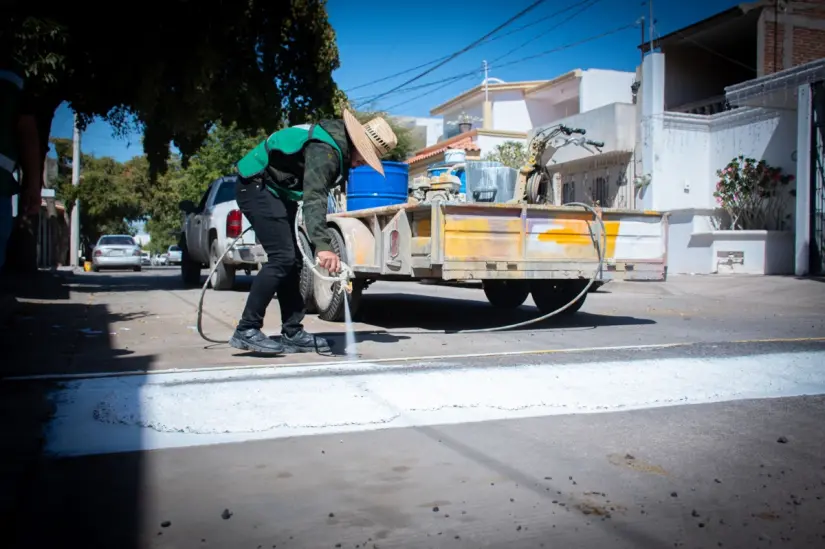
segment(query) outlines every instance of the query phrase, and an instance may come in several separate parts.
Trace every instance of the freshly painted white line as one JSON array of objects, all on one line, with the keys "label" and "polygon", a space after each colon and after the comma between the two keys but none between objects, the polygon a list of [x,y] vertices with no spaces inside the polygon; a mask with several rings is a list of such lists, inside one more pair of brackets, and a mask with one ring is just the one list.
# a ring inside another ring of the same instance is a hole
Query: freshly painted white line
[{"label": "freshly painted white line", "polygon": [[575,364],[541,364],[477,369],[457,365],[453,368],[389,369],[374,363],[359,366],[363,371],[344,376],[332,368],[317,368],[314,375],[302,375],[277,368],[269,372],[248,372],[246,378],[232,379],[239,372],[201,372],[85,380],[70,382],[53,395],[57,411],[47,430],[46,451],[52,455],[67,456],[204,445],[319,434],[578,413],[591,413],[743,399],[825,394],[825,352],[805,352],[726,358],[687,358]]}]

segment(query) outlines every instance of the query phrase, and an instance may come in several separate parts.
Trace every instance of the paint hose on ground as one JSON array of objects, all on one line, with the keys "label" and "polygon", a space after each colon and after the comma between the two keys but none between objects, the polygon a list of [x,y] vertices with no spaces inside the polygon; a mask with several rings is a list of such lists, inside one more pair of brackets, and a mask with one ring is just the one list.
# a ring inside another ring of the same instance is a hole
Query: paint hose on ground
[{"label": "paint hose on ground", "polygon": [[561,313],[573,305],[587,293],[602,271],[604,260],[604,250],[606,250],[607,242],[606,228],[602,219],[596,210],[587,204],[574,202],[564,204],[567,206],[580,206],[591,212],[601,228],[601,242],[594,238],[594,246],[597,252],[599,260],[596,269],[586,285],[579,294],[562,307],[533,319],[499,327],[457,331],[451,333],[465,334],[503,331],[522,327],[543,321]]},{"label": "paint hose on ground", "polygon": [[[351,291],[351,280],[354,276],[352,269],[342,261],[340,273],[334,276],[325,275],[318,271],[318,262],[314,263],[308,257],[307,252],[303,249],[300,238],[296,238],[297,245],[304,265],[312,271],[319,278],[326,281],[339,283],[334,291]],[[202,288],[198,302],[196,327],[199,335],[205,340],[212,343],[227,343],[227,340],[218,340],[208,337],[203,331],[202,325],[203,307],[204,298],[212,278],[217,269],[225,257],[252,227],[248,227],[236,238],[232,242],[218,259],[210,271]],[[297,236],[299,233],[299,218],[296,214],[294,230]]]},{"label": "paint hose on ground", "polygon": [[[561,313],[573,305],[587,293],[602,271],[604,260],[604,251],[607,245],[606,229],[603,220],[596,210],[587,204],[575,202],[565,204],[568,206],[580,206],[592,213],[601,230],[601,242],[594,238],[594,243],[599,259],[597,266],[587,284],[578,294],[565,305],[551,312],[529,320],[498,327],[458,331],[453,333],[465,334],[503,331],[531,325],[545,320]],[[336,291],[346,290],[351,291],[350,286],[354,273],[349,266],[341,261],[341,272],[336,276],[324,275],[317,270],[317,261],[313,263],[302,246],[300,238],[296,238],[299,252],[301,254],[303,263],[320,279],[331,282],[339,282]],[[202,288],[197,311],[197,331],[204,340],[214,343],[226,343],[226,341],[212,339],[205,335],[202,329],[203,302],[210,280],[226,255],[236,244],[251,227],[242,232],[227,248],[212,268]],[[296,214],[294,230],[297,237],[299,233],[299,218]]]}]

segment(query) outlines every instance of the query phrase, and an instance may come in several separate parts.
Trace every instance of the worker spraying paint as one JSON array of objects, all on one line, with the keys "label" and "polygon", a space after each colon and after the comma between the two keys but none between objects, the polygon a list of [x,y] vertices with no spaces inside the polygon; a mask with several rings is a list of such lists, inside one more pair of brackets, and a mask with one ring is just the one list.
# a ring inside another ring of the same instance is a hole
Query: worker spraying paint
[{"label": "worker spraying paint", "polygon": [[[379,116],[362,125],[349,111],[344,111],[343,120],[323,120],[315,124],[290,127],[274,133],[243,157],[237,165],[239,175],[235,198],[267,254],[267,261],[255,277],[241,318],[229,343],[234,348],[269,354],[304,352],[329,352],[329,341],[305,331],[302,323],[306,308],[300,289],[300,262],[304,261],[320,276],[342,282],[341,288],[352,278],[352,272],[332,249],[326,222],[328,193],[346,180],[350,168],[366,164],[384,175],[380,158],[395,148],[397,139],[389,124]],[[262,331],[266,309],[277,292],[282,320],[281,337],[277,339],[266,336]],[[306,259],[312,252],[300,249],[297,234],[299,207],[316,257],[315,264]],[[318,273],[318,267],[330,274]]]}]

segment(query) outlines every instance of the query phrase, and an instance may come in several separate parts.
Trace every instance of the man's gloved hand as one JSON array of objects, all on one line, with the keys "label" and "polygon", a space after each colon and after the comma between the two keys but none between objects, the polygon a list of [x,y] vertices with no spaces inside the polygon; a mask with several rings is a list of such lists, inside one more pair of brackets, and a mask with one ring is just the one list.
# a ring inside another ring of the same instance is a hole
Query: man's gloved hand
[{"label": "man's gloved hand", "polygon": [[317,254],[320,266],[327,270],[330,274],[337,274],[341,268],[341,262],[339,256],[333,252],[329,251],[319,251]]}]

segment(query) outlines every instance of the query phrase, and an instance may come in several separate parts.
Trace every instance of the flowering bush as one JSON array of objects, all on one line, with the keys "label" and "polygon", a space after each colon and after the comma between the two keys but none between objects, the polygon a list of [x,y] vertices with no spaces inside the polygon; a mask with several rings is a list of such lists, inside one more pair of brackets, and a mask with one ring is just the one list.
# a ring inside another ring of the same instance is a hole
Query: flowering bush
[{"label": "flowering bush", "polygon": [[795,190],[786,188],[794,179],[793,175],[782,173],[782,169],[768,165],[764,160],[757,161],[740,155],[732,160],[725,168],[717,171],[719,179],[714,194],[720,207],[724,209],[730,218],[730,230],[784,230],[785,220],[791,216],[786,213],[786,205],[789,197],[796,195]]}]

